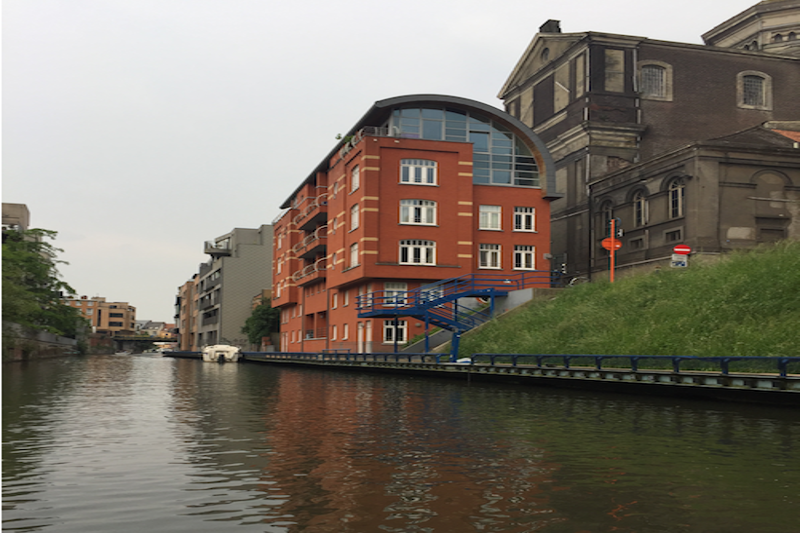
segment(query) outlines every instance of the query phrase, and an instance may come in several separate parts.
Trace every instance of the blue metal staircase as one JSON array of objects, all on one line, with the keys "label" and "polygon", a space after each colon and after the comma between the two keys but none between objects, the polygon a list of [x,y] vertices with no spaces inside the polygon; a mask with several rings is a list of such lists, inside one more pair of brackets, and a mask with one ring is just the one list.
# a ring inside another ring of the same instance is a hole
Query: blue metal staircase
[{"label": "blue metal staircase", "polygon": [[[396,318],[402,316],[410,316],[426,322],[426,331],[430,324],[452,332],[451,361],[455,361],[461,334],[490,320],[494,315],[495,297],[506,295],[510,292],[536,286],[549,287],[553,286],[555,274],[549,271],[524,271],[512,275],[502,274],[472,274],[440,281],[401,293],[394,291],[377,291],[357,297],[358,318]],[[471,307],[460,304],[459,299],[470,297],[485,299],[485,306]]]}]

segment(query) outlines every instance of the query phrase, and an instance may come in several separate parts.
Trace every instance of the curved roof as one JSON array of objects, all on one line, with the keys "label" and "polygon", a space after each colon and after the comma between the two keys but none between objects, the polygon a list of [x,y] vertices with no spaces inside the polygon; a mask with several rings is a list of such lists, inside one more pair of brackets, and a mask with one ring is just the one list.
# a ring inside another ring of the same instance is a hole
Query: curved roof
[{"label": "curved roof", "polygon": [[[527,142],[537,155],[540,177],[544,178],[544,183],[542,187],[545,193],[545,198],[557,198],[555,182],[555,164],[544,142],[526,125],[514,117],[499,109],[478,101],[455,96],[431,94],[419,94],[394,97],[377,101],[343,137],[352,136],[365,126],[380,126],[389,116],[393,108],[419,105],[432,104],[477,111],[506,126],[516,134]],[[285,208],[289,207],[292,199],[308,180],[315,178],[317,172],[326,170],[330,160],[339,150],[345,142],[341,141],[333,149],[304,181],[280,207]]]}]

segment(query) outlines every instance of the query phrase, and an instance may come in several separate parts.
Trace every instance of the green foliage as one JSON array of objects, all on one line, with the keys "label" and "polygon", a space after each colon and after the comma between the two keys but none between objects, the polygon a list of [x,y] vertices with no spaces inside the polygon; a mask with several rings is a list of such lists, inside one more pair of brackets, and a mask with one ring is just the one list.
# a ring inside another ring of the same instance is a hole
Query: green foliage
[{"label": "green foliage", "polygon": [[56,232],[42,229],[33,229],[23,232],[8,231],[3,234],[2,255],[2,306],[3,320],[67,336],[74,336],[82,321],[79,311],[64,304],[60,299],[62,294],[67,295],[74,294],[74,290],[66,283],[58,279],[57,264],[65,262],[54,259],[57,253],[62,251],[45,241],[56,237]]},{"label": "green foliage", "polygon": [[730,356],[797,356],[800,352],[800,335],[797,330],[800,319],[800,243],[783,242],[776,245],[745,252],[731,254],[712,264],[694,264],[686,270],[669,269],[655,274],[624,277],[615,283],[597,282],[566,289],[557,299],[547,302],[533,302],[463,337],[460,346],[460,356],[476,353],[587,354]]},{"label": "green foliage", "polygon": [[262,337],[267,337],[271,333],[279,331],[280,319],[280,311],[276,308],[271,307],[271,299],[267,298],[263,298],[261,304],[254,309],[250,317],[246,320],[245,325],[241,328],[241,332],[247,335],[248,339],[251,344],[260,344]]}]

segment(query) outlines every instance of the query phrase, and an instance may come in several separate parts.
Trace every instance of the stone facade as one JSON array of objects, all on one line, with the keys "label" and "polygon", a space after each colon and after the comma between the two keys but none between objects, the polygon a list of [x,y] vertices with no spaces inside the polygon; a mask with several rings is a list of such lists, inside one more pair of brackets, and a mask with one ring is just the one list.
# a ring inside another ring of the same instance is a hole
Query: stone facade
[{"label": "stone facade", "polygon": [[[751,50],[727,42],[732,48],[651,40],[643,37],[592,32],[561,34],[557,21],[549,21],[540,29],[499,94],[509,112],[528,125],[547,143],[556,165],[556,192],[564,196],[552,203],[552,254],[570,276],[591,276],[593,272],[607,268],[599,245],[608,228],[597,226],[596,213],[604,200],[596,195],[607,186],[602,181],[613,178],[620,197],[615,207],[624,211],[632,206],[637,187],[644,193],[659,195],[665,192],[641,186],[640,177],[623,169],[649,162],[688,145],[745,131],[770,121],[794,121],[800,119],[800,100],[796,93],[800,83],[800,58],[771,52],[784,52],[783,48]],[[714,248],[725,248],[716,228],[724,222],[717,220],[700,228],[684,228],[680,241],[692,233],[702,242],[716,241]],[[780,13],[789,28],[800,14],[799,0],[784,0],[769,3],[773,13]],[[705,188],[695,191],[688,187],[686,201],[707,205],[709,200],[735,201],[736,197]],[[787,191],[800,184],[787,177]],[[623,232],[634,230],[623,216]],[[654,210],[660,202],[656,197],[648,198]],[[694,176],[692,167],[683,172],[687,178]],[[665,243],[656,245],[660,253],[667,250]],[[659,241],[646,239],[645,246]],[[624,178],[630,179],[622,186],[618,182]],[[764,145],[755,150],[763,155]]]}]

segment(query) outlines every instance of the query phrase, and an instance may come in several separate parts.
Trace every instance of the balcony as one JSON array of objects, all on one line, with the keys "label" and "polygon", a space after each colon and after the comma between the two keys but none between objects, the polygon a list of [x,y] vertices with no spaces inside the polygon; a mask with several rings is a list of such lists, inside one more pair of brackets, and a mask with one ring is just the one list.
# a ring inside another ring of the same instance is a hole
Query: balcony
[{"label": "balcony", "polygon": [[324,280],[327,269],[326,260],[324,257],[296,272],[292,276],[292,280],[300,286],[308,285],[314,282]]},{"label": "balcony", "polygon": [[309,260],[317,256],[325,253],[327,237],[327,226],[320,226],[311,234],[305,237],[303,240],[292,247],[292,251],[297,257]]},{"label": "balcony", "polygon": [[204,248],[204,253],[211,255],[215,259],[219,257],[226,256],[230,256],[232,252],[229,244],[225,243],[217,243],[213,241],[206,241]]},{"label": "balcony", "polygon": [[327,221],[327,201],[328,197],[327,193],[323,193],[318,196],[309,199],[309,204],[299,213],[292,219],[297,228],[304,231],[308,231],[318,225]]}]

